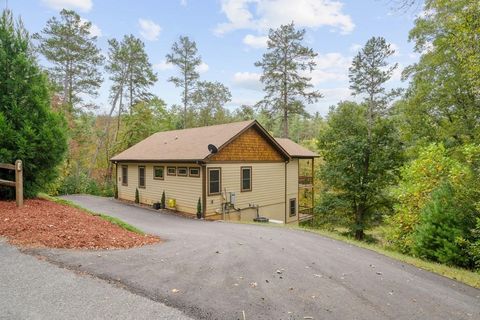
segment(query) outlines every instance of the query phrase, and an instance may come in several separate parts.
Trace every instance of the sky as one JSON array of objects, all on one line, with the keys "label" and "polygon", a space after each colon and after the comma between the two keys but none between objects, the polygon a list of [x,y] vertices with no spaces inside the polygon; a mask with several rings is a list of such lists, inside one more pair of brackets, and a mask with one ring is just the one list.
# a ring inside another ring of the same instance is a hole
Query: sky
[{"label": "sky", "polygon": [[[390,62],[400,64],[388,85],[392,87],[406,86],[400,79],[402,69],[418,60],[418,55],[413,52],[413,44],[408,42],[408,32],[414,25],[415,11],[402,12],[392,9],[396,0],[134,0],[0,0],[0,4],[11,9],[16,17],[20,16],[29,33],[40,32],[49,18],[57,15],[62,8],[73,9],[84,19],[92,22],[91,32],[98,37],[98,44],[104,54],[108,52],[107,40],[113,38],[121,39],[124,35],[132,34],[142,39],[159,80],[151,91],[170,105],[180,103],[180,90],[166,80],[176,73],[175,67],[165,63],[165,57],[174,42],[182,35],[187,35],[195,41],[203,62],[198,70],[201,80],[218,81],[228,86],[232,93],[232,100],[226,107],[233,109],[243,104],[253,105],[263,97],[262,86],[259,80],[261,69],[254,66],[266,50],[266,41],[269,29],[294,21],[297,27],[306,29],[305,44],[317,52],[317,66],[311,75],[313,84],[324,96],[319,102],[307,106],[307,112],[327,115],[330,106],[342,100],[351,99],[348,81],[348,68],[354,55],[371,36],[384,36],[396,51]],[[105,112],[109,107],[108,93],[110,84],[107,78],[101,87],[99,96],[92,100],[99,106],[98,112]]]}]

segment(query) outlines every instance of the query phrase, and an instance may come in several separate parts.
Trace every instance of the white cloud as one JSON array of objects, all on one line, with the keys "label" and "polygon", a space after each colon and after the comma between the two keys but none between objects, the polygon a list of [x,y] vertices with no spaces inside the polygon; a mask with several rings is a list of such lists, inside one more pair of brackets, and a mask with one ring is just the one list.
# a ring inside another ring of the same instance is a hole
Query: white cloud
[{"label": "white cloud", "polygon": [[326,54],[319,54],[315,59],[317,65],[314,70],[310,73],[306,73],[306,75],[312,78],[312,83],[315,85],[329,81],[345,81],[348,77],[348,69],[351,64],[351,58],[344,56],[340,53],[328,53]]},{"label": "white cloud", "polygon": [[209,65],[204,62],[200,62],[202,63],[196,68],[196,71],[200,73],[204,73],[208,71],[209,69]]},{"label": "white cloud", "polygon": [[222,12],[226,15],[228,22],[218,24],[214,32],[218,35],[222,35],[230,31],[241,29],[248,29],[260,31],[264,31],[294,21],[297,27],[303,27],[316,28],[324,26],[329,26],[334,28],[344,34],[350,33],[355,27],[350,16],[342,13],[343,5],[339,0],[296,0],[294,4],[289,0],[223,0],[221,8]]},{"label": "white cloud", "polygon": [[[96,24],[92,23],[91,22],[90,31],[90,32],[92,36],[101,37],[102,35],[102,31]],[[85,24],[89,22],[89,20],[82,18],[81,17],[81,21]]]},{"label": "white cloud", "polygon": [[334,88],[322,89],[321,92],[324,96],[324,98],[322,98],[322,102],[326,103],[330,105],[337,104],[339,101],[352,100],[351,91],[348,87],[337,87],[339,88]]},{"label": "white cloud", "polygon": [[266,48],[267,46],[268,37],[266,36],[256,36],[249,34],[247,34],[243,39],[243,43],[253,48],[257,48],[255,49],[262,48]]},{"label": "white cloud", "polygon": [[47,5],[49,7],[56,10],[69,9],[77,9],[81,11],[87,12],[90,11],[93,6],[92,0],[43,0],[43,3]]},{"label": "white cloud", "polygon": [[398,45],[394,43],[390,43],[390,48],[394,50],[394,52],[393,56],[399,56],[401,55],[399,46]]},{"label": "white cloud", "polygon": [[157,24],[151,20],[139,18],[140,32],[140,34],[146,39],[151,41],[155,41],[158,40],[158,37],[161,31],[161,27]]},{"label": "white cloud", "polygon": [[356,54],[363,46],[359,44],[355,43],[353,44],[349,47],[349,51]]},{"label": "white cloud", "polygon": [[187,4],[187,0],[180,0],[180,5],[184,7],[186,7],[188,3]]},{"label": "white cloud", "polygon": [[402,73],[404,68],[402,64],[398,64],[397,68],[393,71],[392,76],[389,81],[394,82],[402,81],[401,80]]},{"label": "white cloud", "polygon": [[262,85],[260,81],[260,76],[262,76],[258,73],[250,72],[238,72],[234,74],[233,78],[233,82],[235,86],[246,89],[260,91],[258,90],[262,90]]},{"label": "white cloud", "polygon": [[165,60],[160,61],[162,62],[153,65],[154,68],[158,70],[164,71],[166,70],[170,70],[174,68],[174,65],[170,63],[169,63]]}]

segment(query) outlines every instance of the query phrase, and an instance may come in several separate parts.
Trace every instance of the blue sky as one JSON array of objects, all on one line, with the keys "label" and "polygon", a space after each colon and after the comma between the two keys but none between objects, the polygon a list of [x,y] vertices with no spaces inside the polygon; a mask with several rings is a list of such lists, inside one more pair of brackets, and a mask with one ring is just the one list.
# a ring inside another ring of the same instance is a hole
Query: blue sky
[{"label": "blue sky", "polygon": [[[132,34],[142,39],[159,79],[152,91],[170,105],[180,102],[180,93],[167,79],[176,71],[165,62],[165,57],[174,41],[181,35],[187,35],[196,41],[204,64],[199,68],[201,80],[219,81],[228,86],[232,93],[232,102],[227,106],[232,109],[242,104],[255,104],[262,96],[262,87],[258,80],[261,71],[253,65],[260,59],[265,50],[265,40],[269,29],[294,20],[298,27],[308,30],[304,41],[318,53],[317,67],[312,75],[314,86],[326,96],[316,104],[306,107],[310,113],[318,111],[325,116],[330,105],[349,98],[348,81],[348,70],[353,54],[372,36],[383,36],[398,50],[391,62],[398,62],[400,67],[390,82],[389,86],[406,86],[400,82],[400,69],[418,60],[417,55],[413,53],[412,44],[408,42],[408,32],[413,26],[414,12],[402,13],[392,10],[392,0],[225,0],[221,1],[193,0],[35,0],[8,0],[8,6],[16,15],[21,17],[27,29],[32,33],[40,31],[50,17],[57,15],[63,7],[75,10],[84,18],[94,24],[92,30],[98,37],[98,43],[103,52],[107,53],[107,40],[111,38],[121,38],[126,34]],[[108,108],[108,95],[109,83],[107,79],[101,88],[99,97],[93,100],[100,106],[100,113]],[[6,6],[6,0],[0,0],[0,4]]]}]

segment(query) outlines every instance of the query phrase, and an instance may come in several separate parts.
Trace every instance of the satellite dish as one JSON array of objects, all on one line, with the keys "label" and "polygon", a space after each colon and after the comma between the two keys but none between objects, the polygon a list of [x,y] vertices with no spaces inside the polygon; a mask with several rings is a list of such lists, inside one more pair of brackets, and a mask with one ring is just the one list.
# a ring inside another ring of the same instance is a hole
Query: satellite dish
[{"label": "satellite dish", "polygon": [[216,146],[212,144],[209,144],[208,147],[208,151],[209,149],[210,153],[214,154],[218,152],[218,150]]}]

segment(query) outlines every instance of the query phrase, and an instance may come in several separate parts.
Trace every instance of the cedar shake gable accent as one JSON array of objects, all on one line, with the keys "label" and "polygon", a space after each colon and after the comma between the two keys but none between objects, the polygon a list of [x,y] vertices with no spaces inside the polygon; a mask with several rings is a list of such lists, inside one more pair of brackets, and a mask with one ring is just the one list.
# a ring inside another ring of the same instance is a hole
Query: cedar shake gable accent
[{"label": "cedar shake gable accent", "polygon": [[284,156],[273,146],[271,142],[264,138],[256,128],[252,126],[239,135],[232,141],[224,146],[218,153],[211,156],[210,161],[285,161]]}]

